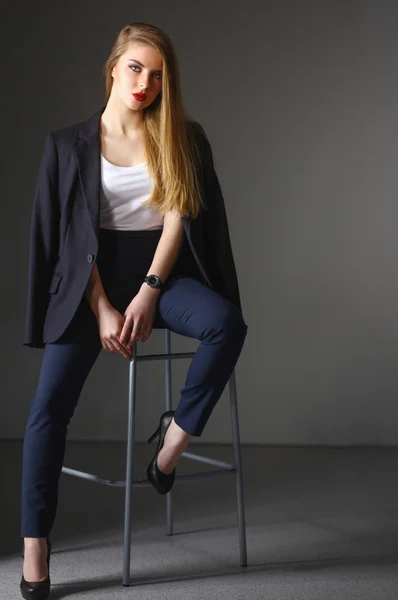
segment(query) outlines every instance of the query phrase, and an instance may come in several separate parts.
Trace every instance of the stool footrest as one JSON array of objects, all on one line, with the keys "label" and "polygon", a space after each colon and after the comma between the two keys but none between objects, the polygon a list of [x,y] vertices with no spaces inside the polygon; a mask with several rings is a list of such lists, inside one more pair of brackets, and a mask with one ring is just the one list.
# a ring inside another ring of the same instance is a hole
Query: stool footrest
[{"label": "stool footrest", "polygon": [[[105,479],[92,474],[64,467],[62,469],[62,473],[73,476],[89,480],[99,484],[115,487],[126,487],[126,480],[115,480]],[[178,475],[175,476],[175,481],[188,481],[210,477],[235,474],[236,472],[236,467],[231,468],[190,474]],[[133,480],[133,487],[146,487],[152,485],[148,479]]]},{"label": "stool footrest", "polygon": [[230,470],[235,469],[235,465],[225,462],[188,452],[183,452],[181,456],[182,457],[194,460],[200,462],[213,465],[221,468]]},{"label": "stool footrest", "polygon": [[140,355],[136,355],[135,359],[130,357],[130,362],[134,361],[139,362],[143,361],[166,360],[186,358],[193,358],[196,352],[186,352],[184,353],[172,353],[154,354]]}]

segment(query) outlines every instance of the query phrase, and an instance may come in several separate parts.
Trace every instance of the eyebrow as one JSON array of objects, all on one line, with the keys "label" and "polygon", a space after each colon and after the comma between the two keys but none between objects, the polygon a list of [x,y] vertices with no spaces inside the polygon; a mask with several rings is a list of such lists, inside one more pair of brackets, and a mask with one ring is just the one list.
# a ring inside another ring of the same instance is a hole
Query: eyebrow
[{"label": "eyebrow", "polygon": [[[135,59],[131,58],[127,59],[130,60],[131,60],[139,64],[140,66],[145,67],[141,62]],[[155,70],[153,71],[158,72],[162,73],[162,69],[157,69],[159,70]]]}]

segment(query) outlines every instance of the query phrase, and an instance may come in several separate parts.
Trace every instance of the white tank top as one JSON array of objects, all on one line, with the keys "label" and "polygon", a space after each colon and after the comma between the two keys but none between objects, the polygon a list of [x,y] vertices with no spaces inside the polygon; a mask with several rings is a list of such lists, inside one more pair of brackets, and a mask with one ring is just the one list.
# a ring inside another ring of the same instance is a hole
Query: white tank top
[{"label": "white tank top", "polygon": [[130,167],[123,167],[112,164],[101,154],[100,228],[122,230],[150,230],[163,228],[163,219],[154,207],[143,207],[142,205],[151,195],[154,183],[148,172],[147,163],[143,163]]}]

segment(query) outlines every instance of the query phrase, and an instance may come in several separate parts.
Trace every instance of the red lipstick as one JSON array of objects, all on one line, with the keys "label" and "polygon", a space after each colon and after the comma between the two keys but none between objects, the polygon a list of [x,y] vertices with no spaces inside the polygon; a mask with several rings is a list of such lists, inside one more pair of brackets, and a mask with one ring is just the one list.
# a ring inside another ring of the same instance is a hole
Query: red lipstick
[{"label": "red lipstick", "polygon": [[145,100],[146,98],[146,94],[141,94],[136,93],[132,95],[134,96],[133,97],[138,101],[142,101],[141,102]]}]

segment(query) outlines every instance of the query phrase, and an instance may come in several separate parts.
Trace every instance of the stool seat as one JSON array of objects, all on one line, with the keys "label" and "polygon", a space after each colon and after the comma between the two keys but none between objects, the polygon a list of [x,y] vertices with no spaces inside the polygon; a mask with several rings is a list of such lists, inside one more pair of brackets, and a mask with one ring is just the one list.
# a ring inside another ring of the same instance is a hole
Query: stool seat
[{"label": "stool seat", "polygon": [[[66,467],[62,467],[62,473],[68,475],[86,479],[104,485],[125,488],[124,548],[123,553],[123,569],[122,586],[129,586],[131,563],[130,557],[131,545],[131,531],[132,517],[131,512],[133,488],[151,486],[149,479],[133,480],[133,456],[135,433],[135,415],[136,399],[137,363],[154,360],[165,360],[165,398],[166,410],[172,410],[171,391],[171,361],[184,358],[192,358],[196,352],[171,353],[171,331],[167,328],[153,325],[153,329],[163,329],[165,333],[165,353],[137,355],[137,341],[133,346],[132,356],[129,362],[128,413],[126,460],[126,480],[103,479],[95,475]],[[237,503],[237,513],[240,555],[240,566],[247,566],[247,552],[242,469],[235,372],[234,369],[229,380],[229,392],[234,458],[234,462],[230,463],[206,457],[190,452],[182,452],[182,457],[211,465],[218,468],[210,471],[181,475],[176,474],[174,485],[180,482],[224,475],[235,475],[236,479]],[[172,489],[165,496],[166,501],[167,535],[173,535],[172,494]]]}]

